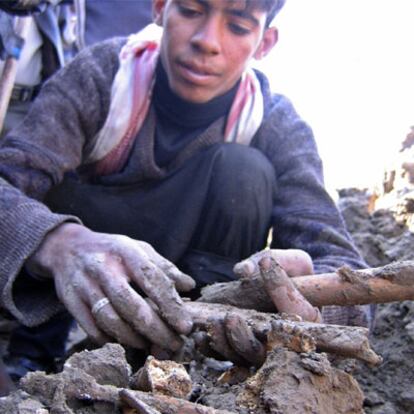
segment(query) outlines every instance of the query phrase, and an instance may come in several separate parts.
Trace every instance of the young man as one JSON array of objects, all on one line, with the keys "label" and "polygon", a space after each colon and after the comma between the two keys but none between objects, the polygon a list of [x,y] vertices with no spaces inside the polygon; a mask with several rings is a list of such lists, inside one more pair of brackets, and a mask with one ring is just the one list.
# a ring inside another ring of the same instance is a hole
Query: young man
[{"label": "young man", "polygon": [[[92,338],[99,342],[114,340],[140,349],[151,343],[175,351],[181,344],[178,334],[189,334],[192,322],[177,291],[188,291],[203,284],[232,279],[234,264],[264,248],[269,229],[273,228],[273,247],[292,275],[309,272],[311,267],[303,253],[296,267],[291,248],[304,250],[310,255],[316,272],[330,271],[344,264],[356,267],[364,266],[347,233],[335,205],[324,190],[321,165],[311,130],[297,115],[289,101],[279,95],[271,95],[265,76],[248,68],[250,60],[263,58],[277,42],[277,30],[268,24],[284,3],[279,0],[153,0],[154,21],[163,29],[161,40],[149,29],[128,40],[115,39],[85,50],[45,85],[23,125],[5,139],[0,150],[1,198],[1,229],[0,234],[2,303],[20,322],[33,326],[50,318],[65,306]],[[340,323],[367,322],[365,314],[358,307],[339,312],[329,307],[322,312],[326,321]],[[195,281],[180,271],[186,271]]]}]

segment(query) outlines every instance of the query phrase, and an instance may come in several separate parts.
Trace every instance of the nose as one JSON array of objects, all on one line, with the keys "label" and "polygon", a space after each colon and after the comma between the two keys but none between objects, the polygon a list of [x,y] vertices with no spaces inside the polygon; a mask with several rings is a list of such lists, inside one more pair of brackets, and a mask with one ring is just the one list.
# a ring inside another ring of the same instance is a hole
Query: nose
[{"label": "nose", "polygon": [[194,49],[204,54],[215,55],[220,52],[220,24],[219,19],[215,18],[208,18],[202,22],[194,34],[191,40],[191,43]]}]

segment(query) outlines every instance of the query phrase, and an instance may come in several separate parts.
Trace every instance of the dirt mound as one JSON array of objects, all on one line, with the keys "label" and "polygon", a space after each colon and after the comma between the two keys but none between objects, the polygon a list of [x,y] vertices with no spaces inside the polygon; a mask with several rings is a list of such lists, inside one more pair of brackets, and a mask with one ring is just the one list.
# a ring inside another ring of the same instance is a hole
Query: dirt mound
[{"label": "dirt mound", "polygon": [[[396,159],[395,167],[385,174],[381,192],[353,189],[340,190],[339,206],[344,216],[347,226],[364,257],[370,267],[382,266],[394,261],[414,260],[414,164],[408,160],[414,160],[414,129],[407,137],[402,146],[402,150]],[[377,309],[376,325],[371,338],[371,342],[373,349],[385,359],[380,367],[370,369],[360,366],[354,374],[366,394],[365,409],[367,414],[401,414],[414,413],[414,302],[406,301],[404,302],[379,305]]]},{"label": "dirt mound", "polygon": [[[132,367],[137,365],[120,345],[109,344],[99,349],[75,353],[65,363],[60,373],[48,375],[42,372],[31,373],[22,379],[20,389],[8,397],[0,398],[0,413],[48,414],[164,413],[209,414],[295,414],[300,413],[343,414],[414,414],[414,301],[399,302],[377,306],[376,326],[370,336],[372,347],[385,361],[376,367],[315,352],[317,339],[297,326],[275,335],[274,341],[284,343],[270,350],[263,365],[257,370],[236,366],[229,362],[204,357],[194,348],[194,342],[189,340],[179,362],[157,360],[149,358],[141,369],[134,373]],[[380,267],[396,261],[414,260],[414,162],[414,129],[404,142],[397,166],[385,174],[381,191],[353,189],[340,190],[338,204],[354,240],[370,267]],[[264,326],[263,317],[259,315],[259,324]],[[264,332],[271,338],[269,328],[265,327]],[[271,325],[290,325],[282,321]],[[254,324],[254,318],[250,317],[249,324]]]},{"label": "dirt mound", "polygon": [[[25,413],[34,414],[58,413],[63,414],[125,413],[210,414],[254,414],[282,413],[286,414],[315,413],[362,414],[363,393],[352,376],[339,369],[332,367],[326,355],[312,352],[300,354],[281,348],[270,351],[266,362],[256,373],[245,381],[248,371],[241,375],[235,369],[230,374],[227,364],[217,361],[209,364],[205,361],[196,366],[194,360],[190,370],[194,387],[193,403],[184,399],[182,394],[178,398],[170,392],[172,383],[182,383],[183,378],[188,385],[187,374],[177,374],[178,364],[167,361],[155,363],[152,357],[149,365],[156,368],[147,374],[157,383],[167,385],[162,392],[144,392],[131,389],[134,379],[123,348],[116,344],[109,344],[97,350],[80,352],[68,359],[61,373],[50,375],[40,372],[29,373],[21,381],[21,390],[6,398],[0,399],[0,411],[5,414]],[[141,407],[147,410],[133,411]],[[227,374],[223,377],[223,366]]]}]

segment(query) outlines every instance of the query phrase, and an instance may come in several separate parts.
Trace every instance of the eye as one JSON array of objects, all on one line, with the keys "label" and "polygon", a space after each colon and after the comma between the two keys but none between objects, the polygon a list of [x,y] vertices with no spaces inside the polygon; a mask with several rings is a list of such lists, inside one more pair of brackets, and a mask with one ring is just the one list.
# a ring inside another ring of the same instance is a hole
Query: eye
[{"label": "eye", "polygon": [[237,35],[241,36],[246,35],[250,33],[251,29],[247,27],[237,23],[229,23],[229,27],[232,32]]},{"label": "eye", "polygon": [[181,4],[179,4],[178,7],[178,9],[181,15],[188,18],[191,18],[200,16],[202,13],[200,10],[194,7],[189,6]]}]

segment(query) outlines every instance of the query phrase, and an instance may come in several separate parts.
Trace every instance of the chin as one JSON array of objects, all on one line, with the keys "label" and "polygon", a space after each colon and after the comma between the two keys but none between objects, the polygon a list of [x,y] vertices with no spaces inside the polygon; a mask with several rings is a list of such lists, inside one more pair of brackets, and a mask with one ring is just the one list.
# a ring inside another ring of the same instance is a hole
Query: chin
[{"label": "chin", "polygon": [[189,102],[196,104],[202,104],[206,103],[212,99],[214,98],[212,97],[207,97],[209,98],[203,97],[198,97],[193,95],[185,98],[182,98]]},{"label": "chin", "polygon": [[198,92],[193,88],[186,88],[184,89],[180,88],[176,88],[178,89],[173,89],[173,90],[178,96],[184,100],[192,103],[199,104],[205,103],[209,101],[215,97],[210,95],[212,94],[207,93],[206,94],[204,90],[202,93]]}]

